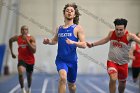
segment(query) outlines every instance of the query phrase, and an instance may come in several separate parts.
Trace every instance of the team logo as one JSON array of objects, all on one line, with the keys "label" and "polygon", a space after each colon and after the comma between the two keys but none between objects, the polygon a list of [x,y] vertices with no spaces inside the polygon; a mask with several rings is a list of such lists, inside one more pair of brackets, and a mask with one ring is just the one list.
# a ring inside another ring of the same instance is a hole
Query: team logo
[{"label": "team logo", "polygon": [[122,44],[118,42],[114,42],[111,44],[115,47],[117,47],[122,48]]}]

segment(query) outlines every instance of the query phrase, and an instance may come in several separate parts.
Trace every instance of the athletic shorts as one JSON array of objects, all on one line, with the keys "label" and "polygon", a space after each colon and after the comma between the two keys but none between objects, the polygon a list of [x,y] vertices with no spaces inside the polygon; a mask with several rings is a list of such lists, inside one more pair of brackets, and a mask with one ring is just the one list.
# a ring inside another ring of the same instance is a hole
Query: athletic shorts
[{"label": "athletic shorts", "polygon": [[118,75],[118,80],[123,81],[125,81],[127,79],[128,75],[128,64],[126,64],[120,65],[112,61],[107,61],[107,70],[109,75],[115,73],[119,74]]},{"label": "athletic shorts", "polygon": [[140,73],[140,67],[132,67],[132,75],[134,79],[138,77]]},{"label": "athletic shorts", "polygon": [[67,78],[68,82],[73,83],[76,81],[77,73],[77,62],[74,62],[70,63],[72,62],[67,62],[63,60],[59,59],[56,59],[55,63],[56,65],[58,73],[61,69],[64,69],[67,73]]},{"label": "athletic shorts", "polygon": [[24,60],[19,60],[18,63],[17,67],[18,65],[18,67],[21,66],[25,67],[27,72],[33,72],[34,64],[28,64],[23,61]]}]

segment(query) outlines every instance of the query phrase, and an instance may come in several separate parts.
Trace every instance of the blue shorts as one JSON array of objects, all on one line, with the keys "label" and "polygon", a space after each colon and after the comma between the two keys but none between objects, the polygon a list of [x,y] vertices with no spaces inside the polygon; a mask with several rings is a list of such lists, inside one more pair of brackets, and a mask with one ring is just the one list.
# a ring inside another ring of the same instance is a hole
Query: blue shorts
[{"label": "blue shorts", "polygon": [[67,78],[68,82],[73,83],[76,81],[77,73],[77,62],[67,62],[63,60],[59,59],[60,60],[56,60],[55,63],[57,67],[57,71],[59,72],[59,70],[64,69],[65,69],[65,70],[67,73]]}]

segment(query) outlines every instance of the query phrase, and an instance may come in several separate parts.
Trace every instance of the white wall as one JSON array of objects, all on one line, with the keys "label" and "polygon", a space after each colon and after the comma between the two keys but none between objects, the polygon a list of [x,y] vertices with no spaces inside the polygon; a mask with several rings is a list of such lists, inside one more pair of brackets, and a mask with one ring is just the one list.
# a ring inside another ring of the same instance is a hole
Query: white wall
[{"label": "white wall", "polygon": [[21,16],[20,14],[19,17],[19,30],[22,25],[26,25],[29,26],[30,30],[30,33],[35,36],[39,36],[43,35],[43,36],[48,34],[45,29],[47,28],[52,29],[53,23],[53,9],[54,5],[53,4],[53,0],[21,0],[20,9]]},{"label": "white wall", "polygon": [[140,0],[85,0],[61,0],[21,0],[21,3],[20,12],[28,17],[29,19],[23,18],[22,16],[18,16],[20,17],[19,23],[20,27],[21,25],[25,24],[29,25],[32,31],[31,30],[31,34],[35,35],[35,36],[47,34],[44,30],[39,28],[40,26],[28,20],[31,19],[32,18],[33,19],[42,25],[50,29],[54,29],[54,25],[58,26],[61,24],[63,24],[63,15],[62,11],[64,7],[64,5],[70,2],[74,2],[81,7],[86,10],[93,14],[94,17],[92,17],[86,14],[81,10],[80,11],[82,15],[80,18],[80,23],[84,28],[86,32],[86,36],[89,37],[101,37],[106,35],[106,34],[110,29],[110,27],[106,24],[114,25],[113,23],[114,19],[119,17],[126,18],[128,21],[128,25],[127,29],[131,32],[138,32],[140,28],[140,21],[138,20],[140,15],[140,11],[139,13],[140,7]]}]

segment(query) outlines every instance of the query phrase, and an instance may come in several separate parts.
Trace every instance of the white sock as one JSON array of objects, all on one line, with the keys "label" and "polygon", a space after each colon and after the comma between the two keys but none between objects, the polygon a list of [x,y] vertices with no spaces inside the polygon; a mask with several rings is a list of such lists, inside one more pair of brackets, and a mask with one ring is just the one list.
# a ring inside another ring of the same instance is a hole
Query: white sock
[{"label": "white sock", "polygon": [[31,88],[28,88],[27,93],[31,93]]}]

